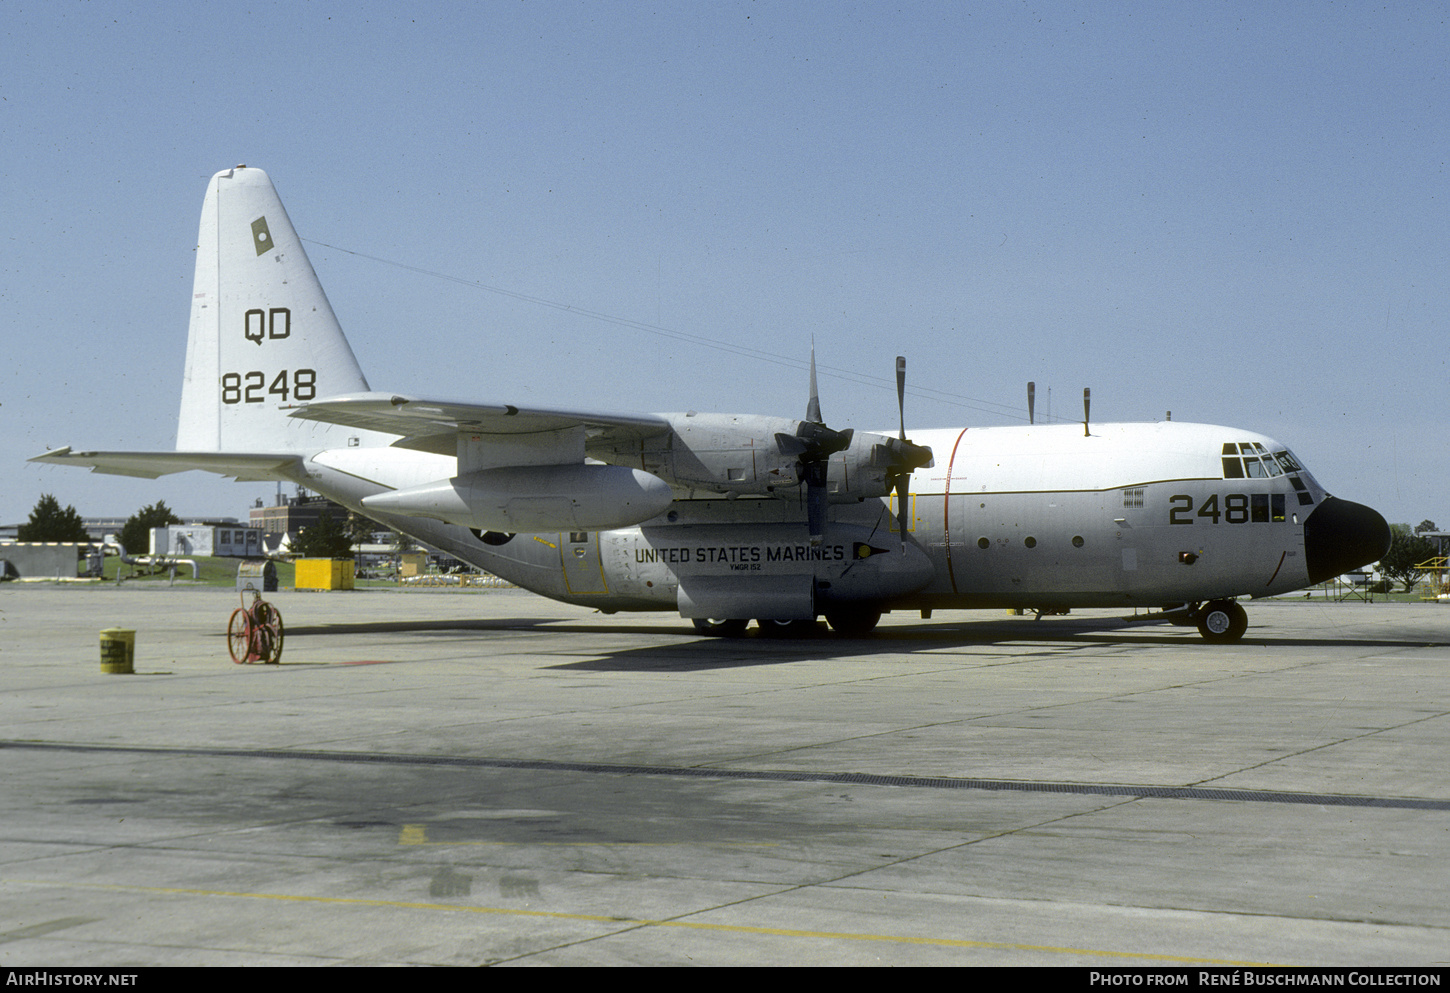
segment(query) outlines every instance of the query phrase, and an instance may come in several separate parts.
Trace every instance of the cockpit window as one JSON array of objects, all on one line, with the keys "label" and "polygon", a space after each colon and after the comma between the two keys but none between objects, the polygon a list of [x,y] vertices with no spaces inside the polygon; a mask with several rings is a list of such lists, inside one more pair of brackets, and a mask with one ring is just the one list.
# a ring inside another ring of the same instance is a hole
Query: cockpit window
[{"label": "cockpit window", "polygon": [[1227,479],[1276,477],[1289,473],[1302,471],[1302,467],[1288,451],[1270,452],[1261,444],[1256,442],[1230,443],[1222,445],[1222,457],[1223,477]]},{"label": "cockpit window", "polygon": [[1224,443],[1222,451],[1223,476],[1227,479],[1244,478],[1244,473],[1241,460],[1238,456],[1238,446],[1233,443]]}]

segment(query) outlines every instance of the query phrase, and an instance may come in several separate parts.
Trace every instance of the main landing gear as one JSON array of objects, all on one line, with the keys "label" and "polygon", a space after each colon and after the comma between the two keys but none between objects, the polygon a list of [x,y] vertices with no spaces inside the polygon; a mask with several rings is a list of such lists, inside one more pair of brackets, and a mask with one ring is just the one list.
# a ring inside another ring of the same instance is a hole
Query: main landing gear
[{"label": "main landing gear", "polygon": [[[1237,642],[1244,636],[1248,625],[1247,612],[1236,600],[1220,599],[1193,606],[1189,610],[1183,607],[1139,620],[1166,620],[1176,624],[1195,625],[1206,642],[1220,644]],[[874,630],[882,615],[879,610],[858,608],[850,611],[831,611],[824,615],[833,632],[844,637],[864,637]],[[756,620],[761,636],[772,638],[804,638],[817,630],[816,620],[763,620]],[[748,619],[702,619],[692,621],[698,634],[710,637],[739,638],[744,636],[749,623]]]},{"label": "main landing gear", "polygon": [[693,620],[693,624],[697,632],[704,636],[713,637],[740,638],[744,635],[748,622],[744,619],[722,619],[701,618]]},{"label": "main landing gear", "polygon": [[[859,608],[846,611],[828,611],[825,617],[833,632],[845,637],[862,637],[871,633],[880,621],[883,612],[876,609]],[[762,636],[773,638],[796,638],[809,636],[817,630],[816,620],[778,620],[760,619],[756,621]],[[710,619],[703,618],[692,621],[698,634],[711,637],[739,638],[744,636],[749,621],[745,619]]]}]

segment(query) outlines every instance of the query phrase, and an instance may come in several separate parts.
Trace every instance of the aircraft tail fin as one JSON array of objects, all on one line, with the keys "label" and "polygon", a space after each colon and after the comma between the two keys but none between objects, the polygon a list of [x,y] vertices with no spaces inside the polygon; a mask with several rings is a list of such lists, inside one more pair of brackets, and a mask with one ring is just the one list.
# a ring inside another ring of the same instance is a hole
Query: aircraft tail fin
[{"label": "aircraft tail fin", "polygon": [[282,452],[339,447],[347,442],[328,436],[348,429],[289,418],[287,408],[327,396],[368,391],[368,385],[270,178],[261,170],[240,166],[217,173],[208,186],[200,224],[195,278],[176,448],[186,452]]}]

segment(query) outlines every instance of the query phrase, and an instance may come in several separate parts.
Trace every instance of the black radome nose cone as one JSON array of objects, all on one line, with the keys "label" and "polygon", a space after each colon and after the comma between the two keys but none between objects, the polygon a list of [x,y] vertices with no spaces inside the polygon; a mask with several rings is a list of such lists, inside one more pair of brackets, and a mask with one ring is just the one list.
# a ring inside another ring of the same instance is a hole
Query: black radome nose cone
[{"label": "black radome nose cone", "polygon": [[1389,525],[1381,515],[1367,506],[1327,496],[1305,521],[1304,536],[1308,577],[1311,584],[1321,583],[1334,577],[1380,560],[1388,553],[1392,537]]}]

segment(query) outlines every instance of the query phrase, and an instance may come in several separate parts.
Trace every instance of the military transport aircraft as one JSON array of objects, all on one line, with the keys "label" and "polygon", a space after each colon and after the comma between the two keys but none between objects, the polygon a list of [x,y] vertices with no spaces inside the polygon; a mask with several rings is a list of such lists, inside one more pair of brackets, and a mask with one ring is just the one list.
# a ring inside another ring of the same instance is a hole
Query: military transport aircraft
[{"label": "military transport aircraft", "polygon": [[[740,635],[753,618],[768,632],[784,633],[825,620],[845,635],[865,635],[886,611],[995,607],[1057,612],[1074,607],[1143,608],[1197,624],[1208,641],[1238,640],[1248,621],[1236,598],[1275,595],[1311,585],[1382,558],[1391,538],[1385,519],[1368,507],[1329,496],[1283,443],[1242,429],[1176,422],[969,428],[879,434],[830,429],[821,416],[813,374],[805,418],[695,413],[637,415],[444,400],[370,389],[272,183],[263,171],[239,166],[211,178],[202,215],[175,452],[48,452],[31,460],[148,478],[202,469],[248,481],[286,479],[541,595],[607,612],[672,609],[707,634]],[[898,405],[904,390],[904,360],[897,359]]]}]

